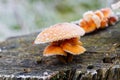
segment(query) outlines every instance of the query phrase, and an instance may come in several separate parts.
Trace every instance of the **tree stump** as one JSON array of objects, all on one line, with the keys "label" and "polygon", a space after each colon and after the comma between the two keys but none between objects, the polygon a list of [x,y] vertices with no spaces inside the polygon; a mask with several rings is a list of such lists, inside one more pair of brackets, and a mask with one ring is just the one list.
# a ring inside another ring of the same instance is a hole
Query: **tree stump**
[{"label": "tree stump", "polygon": [[6,40],[0,43],[0,80],[120,80],[120,22],[117,23],[117,24],[113,26],[109,26],[108,28],[101,30],[99,30],[89,34],[87,34],[81,38],[82,43],[83,41],[83,45],[87,50],[85,53],[78,56],[74,56],[74,58],[72,62],[71,63],[63,64],[58,61],[55,56],[49,57],[44,57],[43,58],[42,53],[44,49],[47,44],[43,44],[37,45],[33,44],[34,40],[38,34],[38,32],[27,35],[14,37],[9,38]]}]

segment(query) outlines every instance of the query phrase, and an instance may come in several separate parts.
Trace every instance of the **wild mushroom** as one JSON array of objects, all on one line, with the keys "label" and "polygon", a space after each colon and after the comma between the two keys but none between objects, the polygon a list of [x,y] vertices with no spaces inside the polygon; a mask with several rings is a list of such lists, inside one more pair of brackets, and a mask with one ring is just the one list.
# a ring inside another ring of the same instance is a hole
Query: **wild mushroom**
[{"label": "wild mushroom", "polygon": [[79,23],[80,27],[82,27],[85,31],[85,33],[89,33],[94,31],[95,29],[96,31],[96,24],[92,21],[94,20],[92,20],[88,22],[86,20],[82,19],[81,19]]},{"label": "wild mushroom", "polygon": [[84,12],[83,17],[84,19],[89,22],[89,21],[93,21],[92,22],[91,24],[95,24],[97,29],[98,28],[100,27],[100,22],[101,22],[100,18],[96,15],[95,14],[94,12],[90,11],[89,11],[85,13]]},{"label": "wild mushroom", "polygon": [[82,37],[85,33],[85,31],[83,29],[76,25],[71,23],[58,23],[60,24],[56,24],[42,31],[37,37],[35,41],[35,44],[47,43],[49,42],[50,44],[45,48],[43,52],[43,56],[49,56],[56,55],[60,61],[64,63],[72,61],[73,57],[73,55],[78,55],[85,52],[87,50],[83,47],[82,46],[82,42],[79,41],[81,35]]},{"label": "wild mushroom", "polygon": [[98,28],[100,27],[101,20],[100,19],[94,12],[90,11],[86,12],[83,14],[83,19],[80,20],[80,25],[79,23],[80,27],[82,27],[85,31],[87,33],[88,33],[92,32]]},{"label": "wild mushroom", "polygon": [[100,11],[103,13],[104,17],[108,18],[109,16],[113,14],[112,10],[109,8],[102,8]]},{"label": "wild mushroom", "polygon": [[109,25],[115,25],[115,23],[119,20],[118,17],[119,16],[113,15],[112,15],[108,18],[109,22],[108,20]]},{"label": "wild mushroom", "polygon": [[96,12],[91,11],[85,12],[83,15],[83,19],[80,19],[78,23],[75,24],[78,24],[79,22],[79,26],[83,28],[87,34],[88,33],[89,33],[94,31],[100,28],[104,28],[109,26],[110,25],[114,25],[118,20],[118,16],[115,15],[113,11],[109,8],[103,8],[103,9],[95,11]]},{"label": "wild mushroom", "polygon": [[105,8],[101,9],[102,14],[103,12],[104,17],[108,19],[108,24],[110,25],[114,25],[118,20],[118,16],[115,15],[113,11],[109,8]]},{"label": "wild mushroom", "polygon": [[100,28],[106,28],[104,27],[108,26],[108,18],[104,17],[104,14],[99,10],[98,10],[94,12],[100,19],[100,21],[101,19]]}]

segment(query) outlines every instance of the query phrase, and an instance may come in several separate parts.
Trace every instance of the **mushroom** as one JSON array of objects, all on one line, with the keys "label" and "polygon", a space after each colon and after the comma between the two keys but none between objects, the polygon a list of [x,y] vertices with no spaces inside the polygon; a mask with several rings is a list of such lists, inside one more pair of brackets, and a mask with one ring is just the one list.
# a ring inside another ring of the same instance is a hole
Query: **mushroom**
[{"label": "mushroom", "polygon": [[104,14],[105,18],[109,19],[108,20],[108,24],[110,25],[114,25],[118,20],[118,16],[115,15],[113,11],[109,8],[104,8],[100,10],[102,11],[101,12]]},{"label": "mushroom", "polygon": [[114,15],[112,15],[108,18],[109,22],[108,21],[109,25],[113,25],[119,20],[118,16]]},{"label": "mushroom", "polygon": [[104,9],[99,10],[103,13],[104,17],[108,18],[109,16],[113,14],[112,10],[109,8],[102,8]]},{"label": "mushroom", "polygon": [[108,26],[108,18],[104,18],[101,22],[101,24],[100,28],[103,29]]},{"label": "mushroom", "polygon": [[104,18],[104,14],[99,10],[98,10],[94,12],[100,19],[101,20],[100,27],[101,28],[106,28],[104,27],[108,26],[108,20],[105,16]]},{"label": "mushroom", "polygon": [[85,52],[87,50],[83,47],[82,46],[82,42],[79,41],[81,35],[82,37],[85,33],[85,31],[83,29],[76,25],[71,23],[58,23],[60,24],[56,24],[52,26],[51,26],[48,28],[42,31],[37,37],[34,42],[36,44],[47,43],[51,43],[46,47],[45,48],[43,52],[43,56],[53,56],[53,55],[57,56],[57,57],[60,61],[64,63],[69,62],[71,62],[73,58],[73,55],[78,55]]},{"label": "mushroom", "polygon": [[88,33],[95,31],[96,29],[108,27],[108,25],[114,25],[118,20],[118,16],[116,16],[110,8],[103,8],[103,9],[95,11],[96,12],[91,11],[85,12],[83,15],[83,19],[80,19],[79,22],[79,26],[83,28],[87,34]]},{"label": "mushroom", "polygon": [[85,31],[85,33],[89,33],[94,31],[95,29],[96,31],[96,24],[94,24],[93,20],[92,20],[88,22],[86,20],[82,19],[81,19],[79,23],[80,27],[82,27]]},{"label": "mushroom", "polygon": [[92,11],[87,11],[89,12],[85,12],[83,15],[83,19],[81,19],[79,23],[80,27],[81,27],[86,31],[84,32],[89,33],[95,31],[96,29],[100,27],[101,19]]},{"label": "mushroom", "polygon": [[95,24],[96,26],[94,27],[99,28],[100,26],[100,22],[101,22],[100,18],[96,15],[95,14],[93,11],[87,11],[89,12],[85,12],[83,15],[83,19],[84,19],[88,22],[92,21],[91,22],[91,24]]},{"label": "mushroom", "polygon": [[102,21],[104,18],[104,14],[99,10],[98,10],[94,12],[98,17],[99,15],[99,17]]}]

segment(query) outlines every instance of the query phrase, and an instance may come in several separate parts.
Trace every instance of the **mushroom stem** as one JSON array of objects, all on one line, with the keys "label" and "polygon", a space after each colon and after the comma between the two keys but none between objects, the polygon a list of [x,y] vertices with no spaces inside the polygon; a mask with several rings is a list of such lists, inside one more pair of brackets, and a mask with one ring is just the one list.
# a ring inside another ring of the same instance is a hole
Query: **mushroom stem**
[{"label": "mushroom stem", "polygon": [[71,63],[73,59],[73,55],[68,53],[67,54],[67,60],[68,64],[70,61]]},{"label": "mushroom stem", "polygon": [[63,63],[67,63],[66,58],[66,56],[56,55],[57,59],[61,62]]},{"label": "mushroom stem", "polygon": [[61,62],[63,63],[67,63],[72,62],[73,58],[73,55],[68,53],[67,52],[67,56],[56,55],[57,59]]}]

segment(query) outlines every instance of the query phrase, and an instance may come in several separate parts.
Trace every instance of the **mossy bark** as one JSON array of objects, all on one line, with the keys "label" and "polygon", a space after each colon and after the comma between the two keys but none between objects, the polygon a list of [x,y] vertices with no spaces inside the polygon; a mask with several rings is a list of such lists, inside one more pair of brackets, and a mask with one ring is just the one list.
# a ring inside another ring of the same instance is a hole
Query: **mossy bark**
[{"label": "mossy bark", "polygon": [[35,33],[23,36],[20,36],[9,38],[6,40],[0,43],[0,80],[45,80],[43,79],[50,80],[48,79],[55,80],[102,80],[120,80],[120,22],[117,23],[117,24],[113,26],[109,26],[108,28],[101,30],[93,32],[95,33],[87,34],[81,38],[81,42],[82,41],[84,46],[87,50],[85,53],[78,56],[74,56],[73,61],[69,63],[65,64],[59,62],[56,58],[56,56],[48,57],[43,57],[42,54],[43,50],[47,44],[34,45],[33,42],[36,37],[38,34],[39,33]]}]

